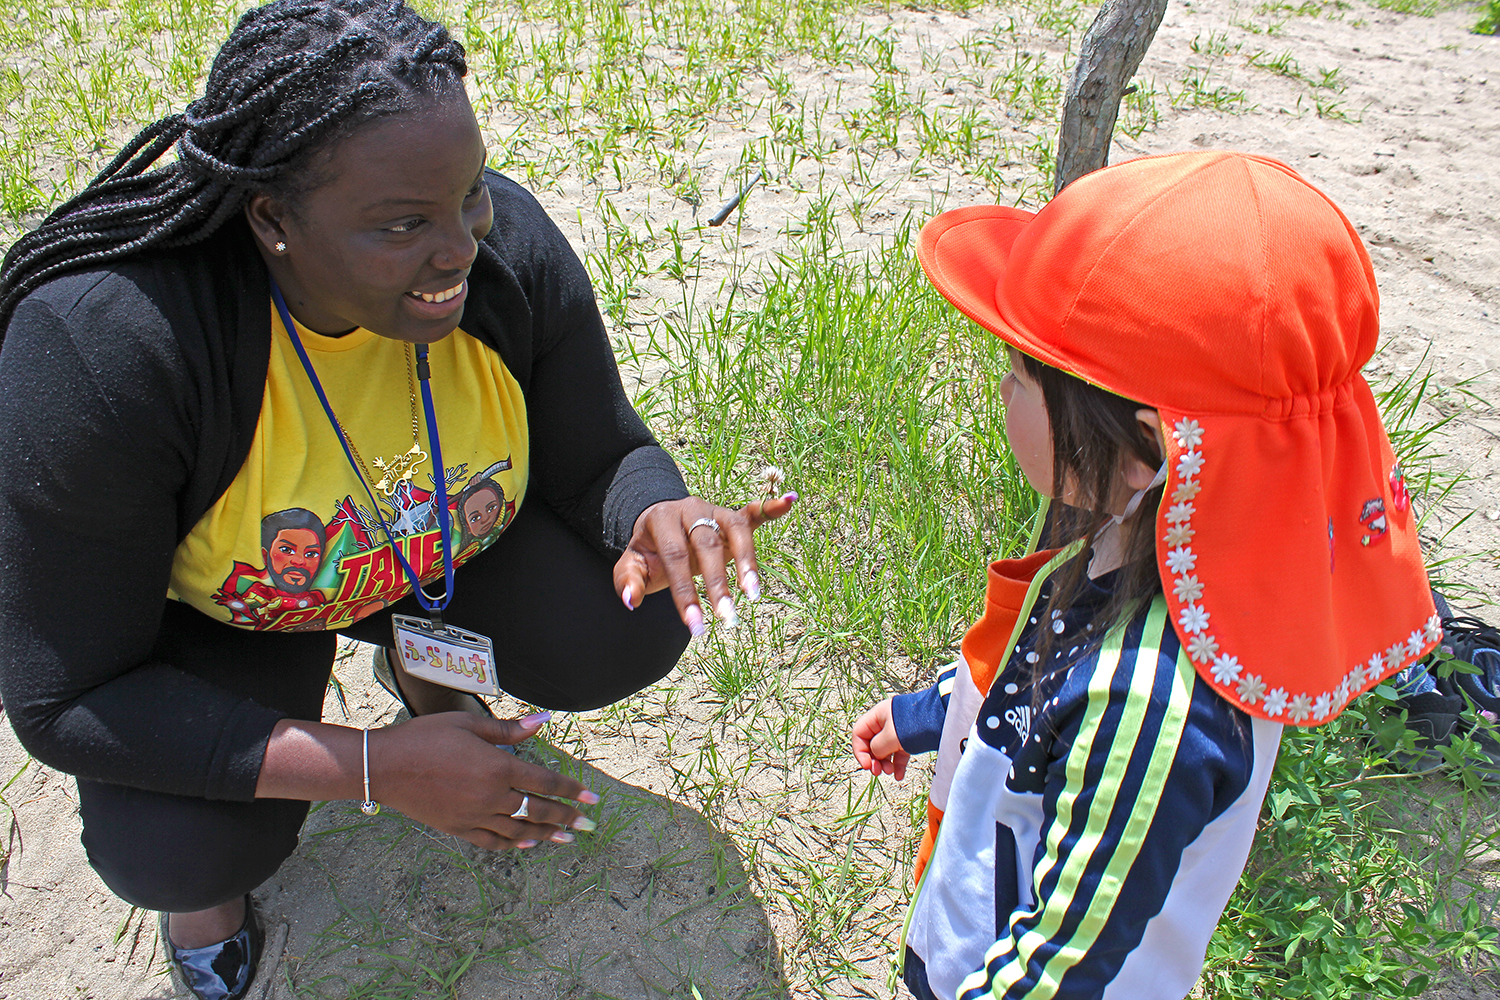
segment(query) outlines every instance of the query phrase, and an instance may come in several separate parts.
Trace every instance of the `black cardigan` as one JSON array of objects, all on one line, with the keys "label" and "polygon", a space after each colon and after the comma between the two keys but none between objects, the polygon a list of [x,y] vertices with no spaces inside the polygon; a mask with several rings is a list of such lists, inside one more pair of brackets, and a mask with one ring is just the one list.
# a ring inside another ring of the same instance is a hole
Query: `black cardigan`
[{"label": "black cardigan", "polygon": [[[252,799],[268,737],[281,714],[162,662],[150,662],[177,544],[231,483],[245,459],[258,421],[269,356],[271,324],[268,275],[242,217],[203,243],[53,280],[24,299],[9,324],[0,359],[0,698],[23,745],[47,765],[85,778],[169,793],[217,799]],[[462,328],[499,353],[525,394],[532,452],[528,497],[544,501],[601,551],[623,550],[638,514],[653,502],[687,495],[676,465],[654,440],[624,394],[586,272],[562,235],[529,193],[492,170],[486,174],[497,218],[473,265]]]}]

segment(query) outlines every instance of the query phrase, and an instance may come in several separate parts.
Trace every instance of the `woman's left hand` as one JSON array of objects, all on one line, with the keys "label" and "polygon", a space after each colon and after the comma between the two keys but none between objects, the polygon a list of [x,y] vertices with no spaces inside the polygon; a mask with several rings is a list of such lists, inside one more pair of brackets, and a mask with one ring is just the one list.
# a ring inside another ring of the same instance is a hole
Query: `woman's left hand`
[{"label": "woman's left hand", "polygon": [[728,584],[726,566],[731,559],[735,564],[738,588],[753,602],[761,593],[752,532],[763,523],[785,516],[799,497],[790,491],[781,497],[752,502],[737,510],[717,506],[697,497],[658,502],[645,510],[637,519],[631,541],[616,564],[613,575],[616,592],[627,607],[634,610],[646,595],[669,587],[681,618],[695,637],[703,634],[707,628],[695,578],[701,575],[710,606],[729,627],[737,623],[737,611]]}]

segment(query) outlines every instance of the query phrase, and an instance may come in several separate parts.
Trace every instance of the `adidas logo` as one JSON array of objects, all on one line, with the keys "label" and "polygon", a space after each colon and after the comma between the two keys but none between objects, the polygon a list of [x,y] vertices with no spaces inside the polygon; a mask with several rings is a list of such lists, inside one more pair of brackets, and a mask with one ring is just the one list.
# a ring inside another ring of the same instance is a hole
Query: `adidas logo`
[{"label": "adidas logo", "polygon": [[1024,705],[1007,709],[1004,715],[1005,721],[1012,726],[1023,741],[1029,734],[1032,712],[1030,705]]}]

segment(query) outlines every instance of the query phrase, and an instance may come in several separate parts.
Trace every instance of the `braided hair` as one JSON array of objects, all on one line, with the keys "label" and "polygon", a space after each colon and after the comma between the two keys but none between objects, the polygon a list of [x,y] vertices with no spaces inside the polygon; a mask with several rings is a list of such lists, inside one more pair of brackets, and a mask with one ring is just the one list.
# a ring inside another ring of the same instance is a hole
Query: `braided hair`
[{"label": "braided hair", "polygon": [[[291,201],[320,183],[309,168],[312,156],[375,118],[410,110],[423,99],[443,94],[468,72],[463,48],[442,25],[427,21],[399,0],[278,0],[244,14],[216,57],[202,95],[184,110],[145,127],[85,188],[12,245],[0,270],[0,337],[19,301],[43,283],[64,273],[101,265],[144,251],[180,247],[207,239],[259,192]],[[175,144],[178,161],[150,169]]]}]

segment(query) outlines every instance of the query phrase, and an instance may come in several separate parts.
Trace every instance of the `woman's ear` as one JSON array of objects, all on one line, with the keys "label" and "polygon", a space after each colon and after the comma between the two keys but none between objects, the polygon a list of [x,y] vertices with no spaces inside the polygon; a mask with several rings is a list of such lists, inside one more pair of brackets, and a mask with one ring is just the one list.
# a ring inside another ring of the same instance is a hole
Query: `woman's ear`
[{"label": "woman's ear", "polygon": [[1133,455],[1128,455],[1125,460],[1124,476],[1127,484],[1133,492],[1150,488],[1156,476],[1159,467],[1166,454],[1165,439],[1158,410],[1143,407],[1136,411],[1139,431],[1147,438],[1155,442],[1157,453],[1161,457],[1154,466],[1149,466]]},{"label": "woman's ear", "polygon": [[288,214],[284,203],[266,193],[258,193],[251,196],[244,209],[247,220],[252,230],[266,252],[279,255],[286,252],[289,243],[283,222]]}]

